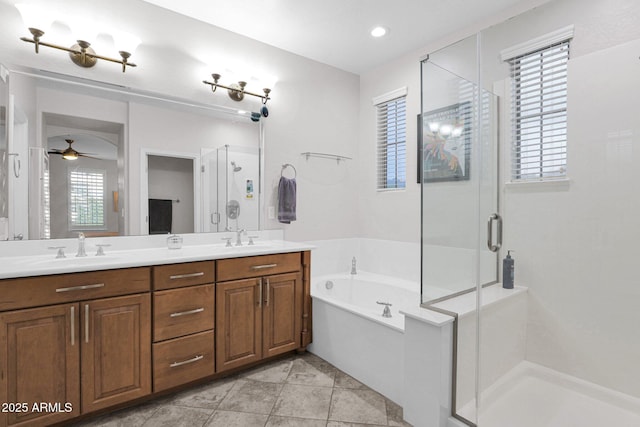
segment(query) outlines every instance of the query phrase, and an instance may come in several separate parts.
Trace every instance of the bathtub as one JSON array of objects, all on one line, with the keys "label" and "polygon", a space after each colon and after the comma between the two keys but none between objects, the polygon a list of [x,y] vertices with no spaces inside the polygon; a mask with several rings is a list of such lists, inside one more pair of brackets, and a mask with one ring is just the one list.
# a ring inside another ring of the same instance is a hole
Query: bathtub
[{"label": "bathtub", "polygon": [[[361,382],[402,406],[404,383],[404,316],[398,312],[411,306],[415,307],[420,304],[419,283],[360,271],[357,275],[343,274],[327,275],[313,278],[311,290],[313,306],[313,342],[309,350]],[[384,306],[377,304],[378,301],[391,303],[390,309],[392,317],[388,318],[382,316]]]}]

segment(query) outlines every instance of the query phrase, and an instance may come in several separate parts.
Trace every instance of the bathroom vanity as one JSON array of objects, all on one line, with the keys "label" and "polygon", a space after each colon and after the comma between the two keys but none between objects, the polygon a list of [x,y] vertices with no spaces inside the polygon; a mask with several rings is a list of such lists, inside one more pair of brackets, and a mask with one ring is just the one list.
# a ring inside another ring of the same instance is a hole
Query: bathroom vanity
[{"label": "bathroom vanity", "polygon": [[3,405],[0,415],[0,426],[38,426],[54,424],[109,408],[125,406],[203,380],[211,380],[286,352],[303,351],[311,341],[310,268],[310,246],[287,243],[273,248],[219,250],[185,251],[185,256],[163,250],[122,257],[112,263],[104,262],[101,270],[89,271],[73,258],[38,269],[26,263],[22,273],[0,279],[0,401]]}]

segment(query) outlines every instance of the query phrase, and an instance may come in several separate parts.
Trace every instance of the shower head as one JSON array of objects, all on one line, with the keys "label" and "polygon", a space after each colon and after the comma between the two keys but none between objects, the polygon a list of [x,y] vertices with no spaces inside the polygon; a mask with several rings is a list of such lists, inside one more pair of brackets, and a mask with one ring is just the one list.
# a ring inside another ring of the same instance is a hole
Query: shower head
[{"label": "shower head", "polygon": [[231,161],[231,165],[233,168],[233,172],[237,172],[241,170],[243,168],[235,163],[235,161]]}]

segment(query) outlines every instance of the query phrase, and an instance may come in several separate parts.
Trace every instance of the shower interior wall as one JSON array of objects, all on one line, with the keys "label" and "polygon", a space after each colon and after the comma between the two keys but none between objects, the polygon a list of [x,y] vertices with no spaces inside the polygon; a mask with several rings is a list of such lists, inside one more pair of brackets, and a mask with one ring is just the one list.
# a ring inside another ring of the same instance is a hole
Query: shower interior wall
[{"label": "shower interior wall", "polygon": [[[499,90],[502,97],[502,163],[501,210],[505,219],[505,236],[503,250],[514,249],[516,258],[516,283],[529,287],[526,356],[527,360],[635,397],[640,397],[640,367],[637,363],[640,352],[640,341],[630,338],[637,335],[635,327],[640,321],[640,312],[632,307],[640,295],[632,256],[640,234],[636,219],[640,216],[640,197],[635,190],[640,174],[635,166],[640,159],[640,97],[631,95],[640,93],[639,71],[640,29],[636,24],[640,19],[640,4],[624,0],[602,1],[556,0],[482,32],[482,64],[483,86]],[[557,183],[509,184],[510,148],[508,74],[507,65],[499,60],[499,51],[569,25],[575,26],[568,69],[568,181]]]}]

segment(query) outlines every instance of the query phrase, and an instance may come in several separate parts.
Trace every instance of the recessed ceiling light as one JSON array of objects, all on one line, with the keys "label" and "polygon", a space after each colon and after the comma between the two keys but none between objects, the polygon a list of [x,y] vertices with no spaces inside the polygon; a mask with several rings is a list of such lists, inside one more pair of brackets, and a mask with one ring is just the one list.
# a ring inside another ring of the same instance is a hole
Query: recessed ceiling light
[{"label": "recessed ceiling light", "polygon": [[378,26],[374,28],[373,28],[370,33],[372,37],[378,38],[381,37],[385,36],[388,32],[388,29],[382,26]]}]

